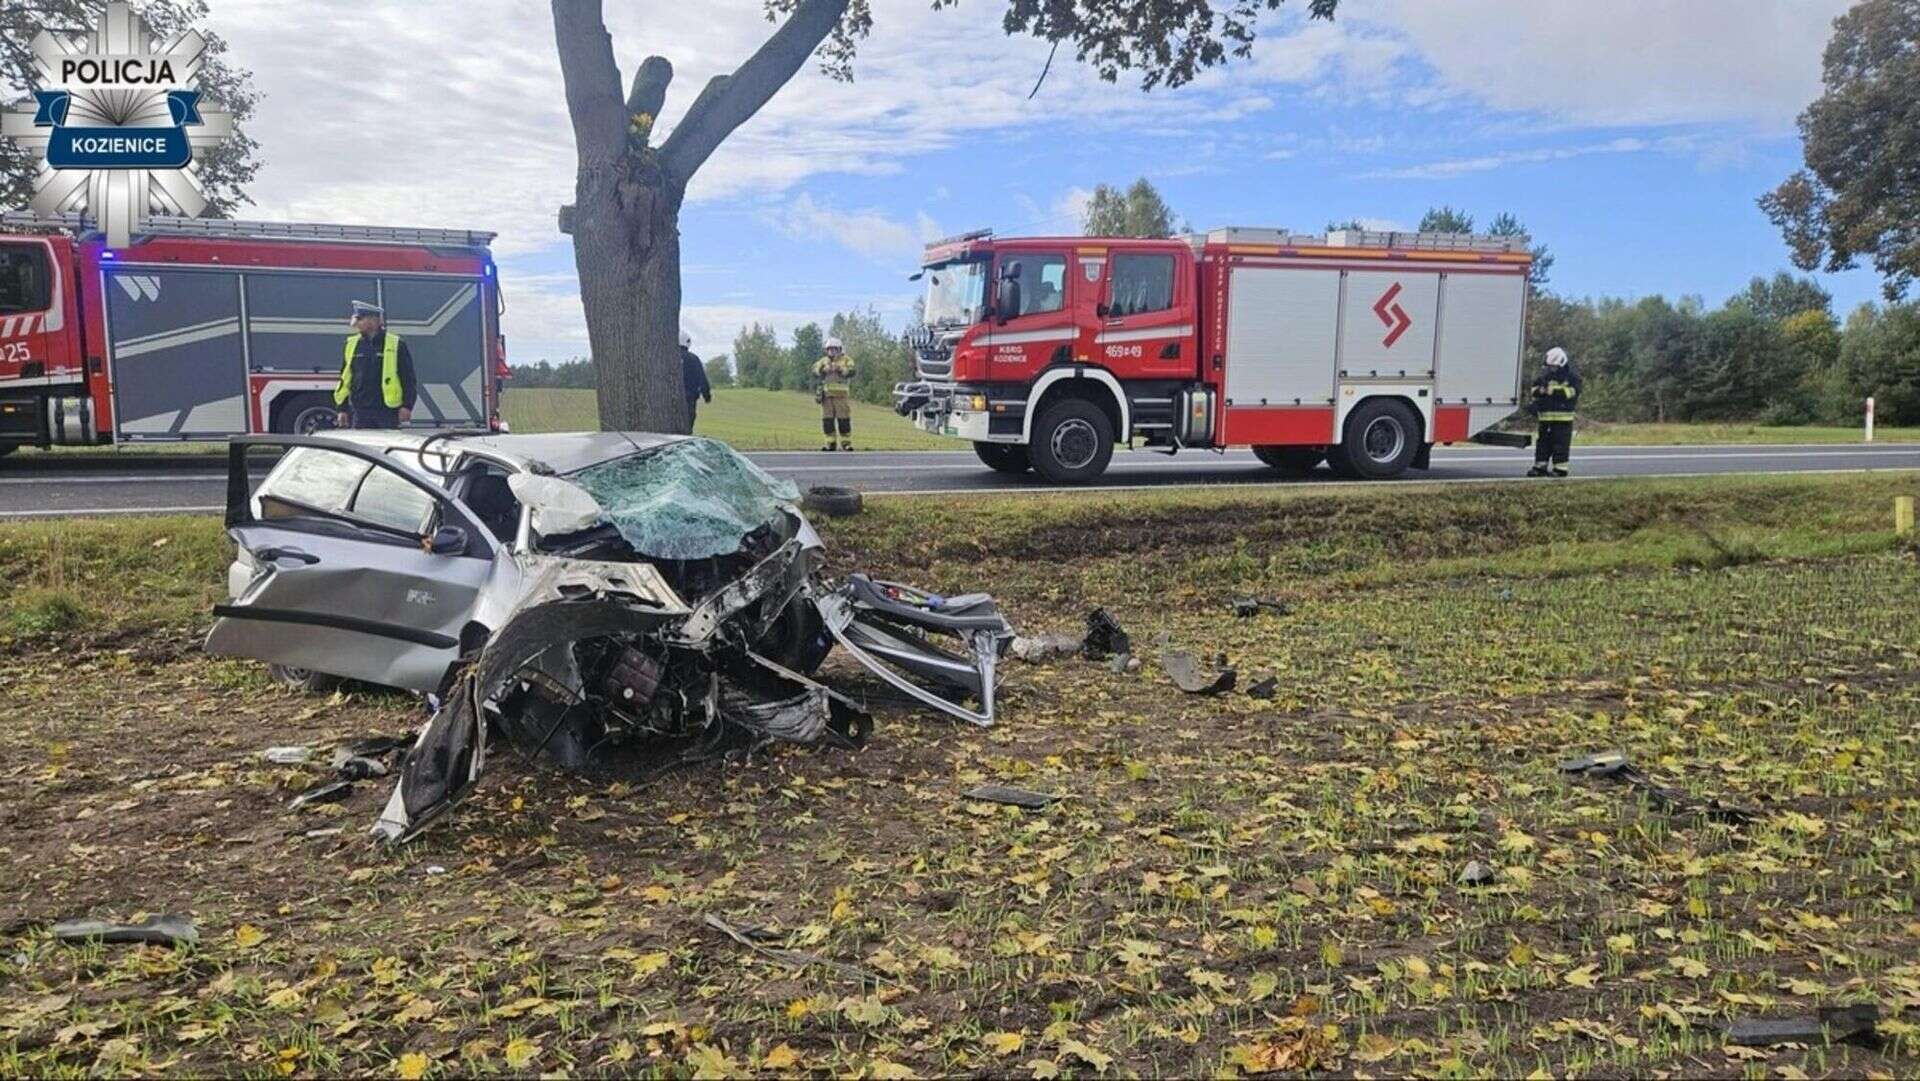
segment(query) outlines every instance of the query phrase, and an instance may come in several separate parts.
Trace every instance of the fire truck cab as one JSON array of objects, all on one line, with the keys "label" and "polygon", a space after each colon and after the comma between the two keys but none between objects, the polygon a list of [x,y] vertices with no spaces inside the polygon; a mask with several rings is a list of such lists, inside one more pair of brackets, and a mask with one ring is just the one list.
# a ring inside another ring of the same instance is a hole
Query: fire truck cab
[{"label": "fire truck cab", "polygon": [[333,393],[344,358],[350,303],[358,299],[383,304],[389,329],[407,342],[419,386],[412,428],[497,428],[499,389],[506,370],[498,273],[489,250],[491,232],[151,217],[129,247],[113,250],[81,217],[0,213],[0,454],[22,446],[188,441],[270,432],[307,434],[334,424]]},{"label": "fire truck cab", "polygon": [[988,230],[949,238],[928,246],[920,275],[926,282],[924,324],[910,330],[918,378],[895,388],[895,409],[926,430],[968,440],[986,465],[1008,473],[1033,470],[1054,483],[1085,483],[1105,471],[1116,443],[1166,451],[1247,446],[1277,471],[1302,474],[1324,461],[1345,477],[1382,478],[1425,466],[1432,444],[1465,441],[1517,410],[1530,256],[1525,237],[1347,231],[1305,236],[1272,229],[1218,229],[1201,236],[1167,239],[1063,237],[996,238]]}]

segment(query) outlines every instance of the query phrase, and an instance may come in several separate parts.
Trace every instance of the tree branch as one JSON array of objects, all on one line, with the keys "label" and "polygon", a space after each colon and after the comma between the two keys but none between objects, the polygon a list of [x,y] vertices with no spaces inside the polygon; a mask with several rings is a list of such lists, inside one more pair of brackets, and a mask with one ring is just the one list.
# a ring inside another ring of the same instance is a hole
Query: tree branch
[{"label": "tree branch", "polygon": [[562,70],[566,101],[574,130],[578,157],[582,165],[611,163],[624,152],[627,117],[619,92],[620,77],[610,38],[602,20],[600,0],[551,0],[558,54]]},{"label": "tree branch", "polygon": [[628,115],[644,114],[657,118],[663,106],[666,92],[674,73],[670,62],[661,56],[650,56],[640,66],[636,72],[627,102]]},{"label": "tree branch", "polygon": [[659,151],[662,163],[683,187],[710,155],[736,128],[756,113],[796,72],[842,18],[849,0],[803,0],[786,22],[730,76],[716,76],[706,86]]}]

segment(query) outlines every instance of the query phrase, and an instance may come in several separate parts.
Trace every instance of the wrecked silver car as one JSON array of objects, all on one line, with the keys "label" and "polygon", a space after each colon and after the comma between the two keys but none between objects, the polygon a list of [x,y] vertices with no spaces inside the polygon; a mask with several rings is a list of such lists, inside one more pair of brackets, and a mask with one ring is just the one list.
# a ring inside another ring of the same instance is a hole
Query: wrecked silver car
[{"label": "wrecked silver car", "polygon": [[[1013,635],[987,595],[944,597],[854,574],[832,589],[822,578],[822,541],[798,509],[796,489],[713,439],[630,433],[515,435],[342,431],[304,437],[240,437],[230,448],[226,524],[236,545],[227,603],[216,606],[207,652],[267,661],[276,680],[316,691],[343,677],[426,694],[432,713],[399,767],[400,781],[373,832],[396,842],[413,836],[465,794],[481,774],[490,732],[565,769],[616,768],[624,762],[672,763],[781,741],[858,746],[872,728],[864,706],[813,678],[836,643],[867,669],[910,698],[973,724],[992,724],[997,662]],[[284,451],[256,488],[247,464],[251,455]]]}]

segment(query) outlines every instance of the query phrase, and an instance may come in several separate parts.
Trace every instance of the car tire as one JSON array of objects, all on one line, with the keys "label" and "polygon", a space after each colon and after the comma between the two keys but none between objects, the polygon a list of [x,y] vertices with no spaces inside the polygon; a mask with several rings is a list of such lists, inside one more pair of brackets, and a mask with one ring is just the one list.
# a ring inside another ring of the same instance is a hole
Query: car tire
[{"label": "car tire", "polygon": [[1349,414],[1342,443],[1330,451],[1329,462],[1340,475],[1357,479],[1386,479],[1398,476],[1408,468],[1422,446],[1423,432],[1419,416],[1403,402],[1382,398],[1371,398],[1356,406]]},{"label": "car tire", "polygon": [[805,509],[833,517],[844,517],[859,514],[863,507],[863,496],[858,490],[829,486],[815,486],[809,488],[803,497],[802,505]]},{"label": "car tire", "polygon": [[774,620],[767,632],[755,645],[755,650],[803,676],[816,672],[832,649],[833,641],[815,604],[805,597],[794,597]]},{"label": "car tire", "polygon": [[1282,475],[1293,477],[1305,477],[1327,457],[1326,449],[1318,447],[1288,446],[1254,446],[1252,451],[1261,462]]},{"label": "car tire", "polygon": [[338,409],[329,393],[304,393],[292,396],[277,406],[272,427],[274,431],[282,434],[309,435],[335,428]]},{"label": "car tire", "polygon": [[1013,475],[1024,474],[1032,468],[1033,463],[1029,448],[1024,445],[975,441],[973,445],[974,451],[983,464],[997,472]]},{"label": "car tire", "polygon": [[302,668],[277,664],[268,664],[268,673],[271,680],[283,689],[308,694],[329,694],[341,684],[339,677]]},{"label": "car tire", "polygon": [[1115,435],[1110,421],[1099,407],[1085,399],[1069,398],[1049,406],[1034,424],[1029,450],[1034,470],[1048,481],[1058,484],[1084,484],[1101,475],[1111,460]]}]

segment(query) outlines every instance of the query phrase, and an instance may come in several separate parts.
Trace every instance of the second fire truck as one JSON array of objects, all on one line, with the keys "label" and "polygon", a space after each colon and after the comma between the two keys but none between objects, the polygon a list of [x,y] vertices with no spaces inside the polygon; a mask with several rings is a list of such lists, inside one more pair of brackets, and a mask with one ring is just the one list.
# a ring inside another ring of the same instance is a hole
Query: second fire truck
[{"label": "second fire truck", "polygon": [[1262,462],[1283,473],[1303,474],[1324,462],[1343,477],[1386,478],[1426,466],[1432,445],[1467,441],[1510,442],[1489,429],[1518,410],[1530,259],[1526,237],[1346,231],[1307,235],[1272,229],[1230,228],[1175,240],[1071,237],[999,238],[984,230],[935,242],[924,253],[925,323],[911,332],[918,378],[895,389],[895,408],[928,431],[970,441],[984,464],[1006,473],[1033,471],[1055,483],[1085,483],[1106,470],[1116,443],[1166,451],[1250,446]]}]

